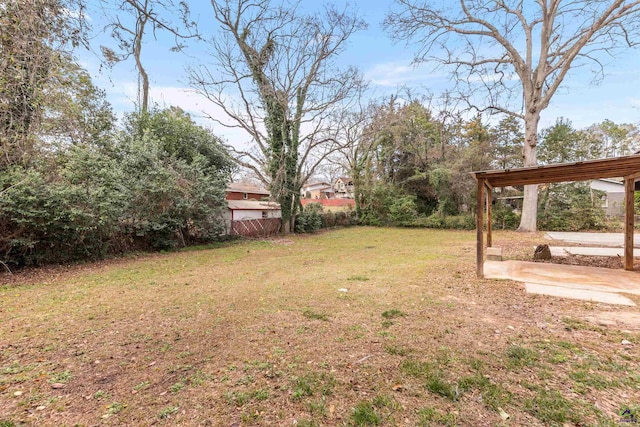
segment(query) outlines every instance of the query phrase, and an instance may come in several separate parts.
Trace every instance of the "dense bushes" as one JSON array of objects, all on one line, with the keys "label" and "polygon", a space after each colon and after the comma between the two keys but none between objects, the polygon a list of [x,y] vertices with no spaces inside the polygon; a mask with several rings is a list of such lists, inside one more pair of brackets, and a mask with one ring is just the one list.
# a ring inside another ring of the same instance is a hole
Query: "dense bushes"
[{"label": "dense bushes", "polygon": [[[155,111],[144,117],[133,115],[127,118],[127,128],[107,147],[98,147],[85,144],[71,146],[53,153],[28,167],[14,166],[0,171],[0,260],[10,266],[16,266],[101,257],[108,253],[134,249],[164,249],[214,239],[222,229],[221,213],[224,206],[225,185],[231,171],[231,162],[215,137],[193,123],[190,118],[179,110]],[[154,127],[158,121],[164,126],[160,135]],[[175,135],[175,144],[168,144],[168,135]]]},{"label": "dense bushes", "polygon": [[295,226],[295,231],[299,233],[311,232],[319,230],[323,225],[322,211],[323,209],[322,205],[318,203],[310,203],[303,208],[301,213],[296,217]]},{"label": "dense bushes", "polygon": [[538,215],[538,227],[543,230],[570,231],[601,229],[605,228],[606,224],[604,211],[601,206],[603,192],[591,189],[588,182],[577,182],[571,183],[551,184],[542,191],[539,198]]},{"label": "dense bushes", "polygon": [[40,170],[15,167],[3,172],[0,178],[4,196],[0,200],[0,247],[1,259],[8,264],[21,265],[101,256],[108,250],[108,243],[117,232],[119,216],[125,204],[118,194],[118,186],[100,185],[100,180],[112,178],[98,175],[91,176],[91,181],[78,179],[76,170],[69,170],[76,165],[63,166],[58,174],[45,173]]},{"label": "dense bushes", "polygon": [[337,226],[346,226],[355,224],[355,211],[349,211],[332,212],[330,211],[324,212],[323,206],[319,203],[310,203],[303,207],[302,211],[296,218],[295,232],[300,233],[306,233],[316,231],[322,228],[329,228]]},{"label": "dense bushes", "polygon": [[495,201],[492,207],[492,217],[493,219],[492,224],[494,229],[508,229],[515,230],[519,226],[520,220],[520,215],[516,213],[512,207],[506,204],[499,201]]},{"label": "dense bushes", "polygon": [[362,216],[359,222],[364,225],[382,226],[403,225],[407,225],[418,219],[418,213],[416,200],[416,196],[398,194],[396,189],[392,185],[380,184],[373,188],[366,198],[367,203],[362,208]]},{"label": "dense bushes", "polygon": [[455,229],[470,230],[475,228],[475,218],[470,215],[459,215],[443,216],[437,213],[427,217],[421,217],[408,224],[408,226],[440,229]]},{"label": "dense bushes", "polygon": [[368,203],[362,209],[363,213],[359,224],[377,226],[393,226],[416,227],[446,229],[474,229],[476,220],[470,215],[445,215],[439,210],[429,216],[419,215],[416,196],[398,194],[392,186],[382,184],[374,187],[366,199]]}]

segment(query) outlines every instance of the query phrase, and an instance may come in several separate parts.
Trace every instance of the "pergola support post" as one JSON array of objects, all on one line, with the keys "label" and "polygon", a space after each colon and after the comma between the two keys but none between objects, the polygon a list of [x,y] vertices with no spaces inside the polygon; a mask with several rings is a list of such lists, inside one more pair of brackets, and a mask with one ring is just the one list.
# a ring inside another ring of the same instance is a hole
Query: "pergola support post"
[{"label": "pergola support post", "polygon": [[477,184],[476,209],[476,219],[477,241],[477,249],[476,253],[477,257],[477,278],[484,278],[483,264],[484,260],[484,242],[483,227],[484,205],[485,197],[484,193],[486,180],[482,179],[478,179]]},{"label": "pergola support post", "polygon": [[625,270],[634,270],[634,260],[633,256],[634,248],[634,201],[635,179],[636,178],[627,176],[625,179],[625,228],[624,251],[624,266]]},{"label": "pergola support post", "polygon": [[492,247],[492,187],[487,183],[485,183],[486,189],[486,204],[487,202],[486,208],[487,218],[486,222],[487,232],[487,247]]}]

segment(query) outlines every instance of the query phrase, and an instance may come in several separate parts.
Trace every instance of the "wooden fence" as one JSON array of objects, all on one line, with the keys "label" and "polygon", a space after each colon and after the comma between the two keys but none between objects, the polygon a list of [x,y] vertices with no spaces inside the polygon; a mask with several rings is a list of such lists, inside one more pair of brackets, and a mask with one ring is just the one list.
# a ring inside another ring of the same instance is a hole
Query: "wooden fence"
[{"label": "wooden fence", "polygon": [[268,218],[264,219],[252,219],[231,221],[231,235],[240,235],[246,237],[267,237],[278,233],[280,229],[281,221],[279,218]]}]

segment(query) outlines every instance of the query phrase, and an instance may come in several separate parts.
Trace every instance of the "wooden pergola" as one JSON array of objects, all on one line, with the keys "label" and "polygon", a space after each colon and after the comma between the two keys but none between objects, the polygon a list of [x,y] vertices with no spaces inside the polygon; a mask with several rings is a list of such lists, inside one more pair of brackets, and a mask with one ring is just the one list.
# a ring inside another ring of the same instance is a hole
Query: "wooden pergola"
[{"label": "wooden pergola", "polygon": [[634,193],[636,180],[640,179],[640,155],[636,155],[614,158],[584,161],[580,162],[501,170],[496,170],[472,172],[477,182],[476,222],[477,232],[477,274],[480,279],[484,276],[483,266],[484,262],[484,216],[486,204],[487,228],[487,247],[492,247],[492,228],[491,224],[492,216],[492,190],[497,187],[528,185],[562,182],[580,181],[603,178],[612,178],[623,177],[625,186],[624,269],[633,271],[634,223]]}]

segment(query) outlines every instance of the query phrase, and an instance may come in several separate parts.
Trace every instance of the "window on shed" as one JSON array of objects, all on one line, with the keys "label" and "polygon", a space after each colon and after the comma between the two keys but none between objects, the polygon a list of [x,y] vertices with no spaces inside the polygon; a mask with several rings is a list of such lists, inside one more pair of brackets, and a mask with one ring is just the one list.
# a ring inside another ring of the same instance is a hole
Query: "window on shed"
[{"label": "window on shed", "polygon": [[248,193],[243,193],[243,198],[244,200],[248,199]]}]

